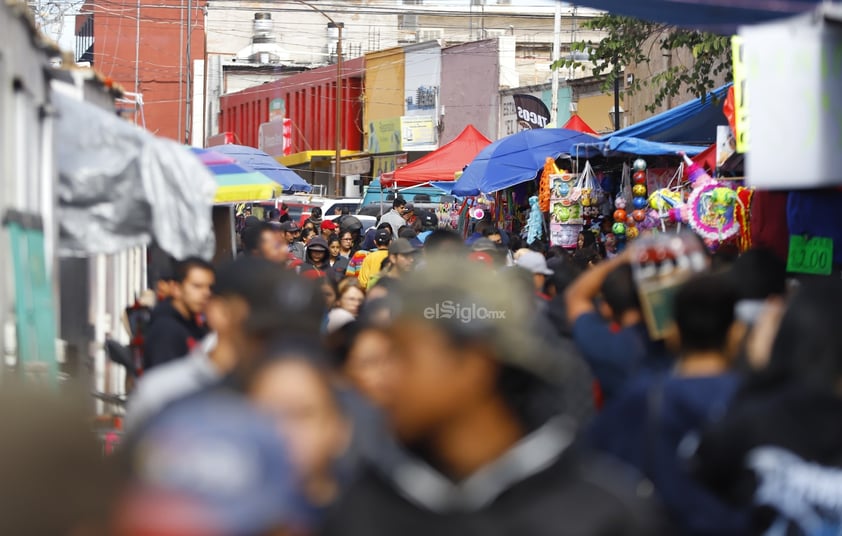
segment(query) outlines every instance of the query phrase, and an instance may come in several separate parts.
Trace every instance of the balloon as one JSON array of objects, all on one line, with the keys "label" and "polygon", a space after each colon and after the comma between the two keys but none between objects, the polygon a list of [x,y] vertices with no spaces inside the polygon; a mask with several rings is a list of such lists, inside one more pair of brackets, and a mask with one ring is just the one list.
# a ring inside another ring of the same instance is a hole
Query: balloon
[{"label": "balloon", "polygon": [[641,158],[637,158],[633,163],[633,169],[636,171],[645,171],[647,168],[647,164],[645,160]]},{"label": "balloon", "polygon": [[639,209],[632,211],[632,216],[636,222],[641,222],[645,219],[646,215],[645,211],[640,209]]},{"label": "balloon", "polygon": [[637,197],[641,197],[646,196],[647,190],[645,185],[641,184],[637,184],[633,187],[632,191],[634,196]]},{"label": "balloon", "polygon": [[613,217],[616,222],[623,222],[627,219],[627,215],[626,211],[622,209],[619,209],[614,211]]},{"label": "balloon", "polygon": [[618,197],[615,201],[615,207],[618,209],[625,209],[626,207],[626,199],[622,197]]},{"label": "balloon", "polygon": [[681,197],[679,192],[673,192],[666,188],[662,188],[651,194],[649,198],[649,203],[652,208],[656,210],[662,210],[664,211],[675,207],[681,203]]},{"label": "balloon", "polygon": [[626,231],[626,226],[624,223],[620,222],[615,222],[612,227],[612,230],[615,235],[625,235]]},{"label": "balloon", "polygon": [[639,230],[635,227],[629,227],[626,231],[626,235],[629,239],[633,239],[638,237],[639,235]]},{"label": "balloon", "polygon": [[645,171],[638,171],[634,173],[633,178],[635,184],[645,184],[646,182],[646,175]]}]

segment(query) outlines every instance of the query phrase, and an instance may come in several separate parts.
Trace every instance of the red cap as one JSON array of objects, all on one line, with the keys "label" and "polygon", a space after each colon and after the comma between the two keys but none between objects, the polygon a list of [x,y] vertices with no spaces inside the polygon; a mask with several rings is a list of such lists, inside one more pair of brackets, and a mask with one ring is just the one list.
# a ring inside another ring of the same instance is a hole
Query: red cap
[{"label": "red cap", "polygon": [[335,231],[337,228],[336,224],[333,221],[329,220],[325,220],[321,222],[320,227],[321,230],[328,230]]}]

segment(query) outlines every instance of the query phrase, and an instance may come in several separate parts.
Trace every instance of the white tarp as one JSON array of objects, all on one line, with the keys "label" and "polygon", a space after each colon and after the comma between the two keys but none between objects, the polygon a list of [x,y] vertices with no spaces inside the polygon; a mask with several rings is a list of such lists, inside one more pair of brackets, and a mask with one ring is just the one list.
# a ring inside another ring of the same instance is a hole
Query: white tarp
[{"label": "white tarp", "polygon": [[56,149],[59,172],[58,213],[60,228],[59,253],[63,256],[85,256],[102,253],[114,253],[149,243],[153,237],[160,247],[177,259],[198,256],[210,259],[215,251],[211,211],[217,185],[209,171],[187,148],[172,141],[160,138],[102,109],[85,102],[54,92],[53,99],[59,113],[56,131]]}]

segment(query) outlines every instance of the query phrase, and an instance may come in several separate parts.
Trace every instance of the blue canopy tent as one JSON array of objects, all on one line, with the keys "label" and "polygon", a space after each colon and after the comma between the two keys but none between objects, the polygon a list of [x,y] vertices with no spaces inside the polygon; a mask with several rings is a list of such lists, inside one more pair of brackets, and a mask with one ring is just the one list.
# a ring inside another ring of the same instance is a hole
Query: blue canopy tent
[{"label": "blue canopy tent", "polygon": [[727,125],[728,122],[722,111],[725,97],[732,84],[729,83],[712,91],[704,100],[699,98],[690,101],[679,106],[603,137],[602,139],[608,139],[616,137],[631,138],[638,138],[652,141],[689,144],[710,145],[716,142],[716,127],[720,125]]},{"label": "blue canopy tent", "polygon": [[686,0],[578,0],[575,4],[607,11],[614,14],[630,16],[646,20],[719,33],[725,35],[735,34],[738,26],[759,23],[795,15],[811,10],[820,4],[823,0],[694,0],[690,2]]},{"label": "blue canopy tent", "polygon": [[282,165],[266,153],[255,148],[241,145],[227,144],[211,147],[213,151],[229,156],[241,164],[261,173],[282,186],[284,192],[310,192],[312,187],[294,171]]},{"label": "blue canopy tent", "polygon": [[[535,178],[537,174],[543,167],[547,157],[555,158],[564,153],[571,153],[575,145],[595,140],[593,136],[572,130],[543,128],[523,131],[506,137],[493,143],[482,150],[464,171],[462,175],[452,186],[450,193],[457,196],[469,196],[495,192]],[[437,187],[444,189],[445,184],[435,183]]]},{"label": "blue canopy tent", "polygon": [[678,156],[681,151],[692,157],[707,149],[707,147],[674,144],[651,141],[635,138],[616,136],[599,140],[577,144],[573,150],[572,156],[580,158],[591,158],[597,156],[614,157],[627,155],[638,156]]}]

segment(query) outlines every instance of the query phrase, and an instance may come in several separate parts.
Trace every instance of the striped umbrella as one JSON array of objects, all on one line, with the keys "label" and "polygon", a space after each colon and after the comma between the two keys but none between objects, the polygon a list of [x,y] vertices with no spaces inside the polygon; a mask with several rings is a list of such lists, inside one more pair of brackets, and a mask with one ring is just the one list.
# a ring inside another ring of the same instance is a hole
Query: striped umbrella
[{"label": "striped umbrella", "polygon": [[237,163],[230,157],[211,150],[191,147],[191,149],[214,176],[217,183],[217,189],[214,202],[218,203],[251,201],[275,198],[282,193],[282,187],[265,175],[250,168]]}]

